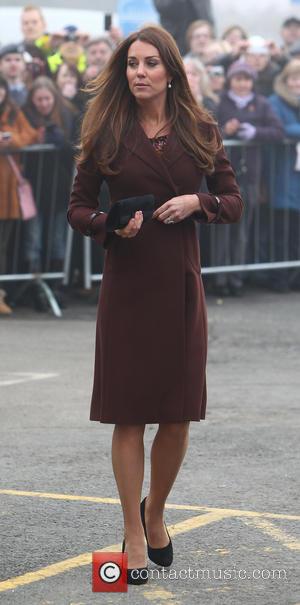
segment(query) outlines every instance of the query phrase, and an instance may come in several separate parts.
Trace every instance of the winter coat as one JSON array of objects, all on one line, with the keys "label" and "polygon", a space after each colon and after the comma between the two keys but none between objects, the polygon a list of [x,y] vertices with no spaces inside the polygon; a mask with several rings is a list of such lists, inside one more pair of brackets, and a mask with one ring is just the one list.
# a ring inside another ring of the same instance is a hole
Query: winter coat
[{"label": "winter coat", "polygon": [[[73,174],[73,167],[74,147],[76,128],[76,113],[67,107],[63,106],[62,113],[63,128],[50,119],[46,119],[43,124],[45,128],[45,136],[44,143],[54,145],[56,149],[51,152],[38,152],[30,155],[26,164],[26,175],[31,183],[36,195],[38,206],[45,211],[52,208],[52,211],[66,209],[68,202]],[[23,110],[29,121],[34,126],[42,126],[38,112],[33,111],[31,107],[25,106]]]},{"label": "winter coat", "polygon": [[284,135],[283,128],[279,119],[274,112],[267,99],[260,95],[254,94],[253,100],[249,102],[245,108],[239,109],[233,100],[228,95],[226,90],[221,96],[220,102],[217,112],[217,118],[224,138],[240,140],[237,135],[227,135],[224,131],[224,127],[227,121],[233,118],[237,119],[242,123],[249,123],[257,128],[254,138],[250,140],[258,145],[241,148],[236,147],[231,149],[230,158],[233,166],[238,176],[243,178],[249,183],[256,183],[260,180],[263,153],[259,143],[271,143],[282,140]]},{"label": "winter coat", "polygon": [[[8,162],[7,158],[4,153],[0,153],[0,220],[19,219],[21,216],[19,200],[17,188],[17,180],[11,167]],[[10,132],[12,136],[10,140],[12,150],[13,150],[36,143],[38,139],[38,131],[31,127],[21,110],[16,109],[15,116],[10,119],[10,115],[14,115],[14,110],[12,113],[9,106],[0,117],[0,131],[5,132]],[[13,156],[19,165],[19,155],[14,153]],[[0,147],[0,151],[5,149]]]},{"label": "winter coat", "polygon": [[[289,93],[286,87],[279,79],[275,87],[276,92],[269,99],[271,106],[280,119],[283,125],[285,134],[290,141],[289,145],[275,149],[274,182],[273,194],[271,202],[275,208],[289,208],[300,211],[300,171],[295,169],[297,158],[296,144],[300,145],[300,102],[291,95]],[[300,157],[300,148],[298,154]]]},{"label": "winter coat", "polygon": [[[105,255],[97,318],[94,385],[89,420],[111,423],[138,424],[143,423],[197,421],[205,418],[206,396],[207,318],[196,224],[197,220],[204,223],[220,222],[227,223],[239,221],[242,213],[243,204],[234,174],[223,147],[215,159],[215,172],[207,178],[208,193],[200,194],[202,208],[186,219],[173,224],[166,224],[155,218],[145,222],[135,237],[123,238],[115,233],[106,232],[105,225],[107,213],[100,214],[91,222],[91,217],[98,205],[99,190],[104,177],[110,189],[111,204],[122,198],[152,193],[155,197],[155,208],[175,196],[198,192],[204,175],[181,144],[173,129],[170,134],[162,156],[158,155],[140,125],[136,124],[121,144],[119,156],[120,174],[105,177],[92,159],[79,166],[73,187],[68,212],[68,220],[72,227],[84,234],[92,232],[94,240],[105,247]],[[221,204],[219,210],[215,194],[219,197]]]}]

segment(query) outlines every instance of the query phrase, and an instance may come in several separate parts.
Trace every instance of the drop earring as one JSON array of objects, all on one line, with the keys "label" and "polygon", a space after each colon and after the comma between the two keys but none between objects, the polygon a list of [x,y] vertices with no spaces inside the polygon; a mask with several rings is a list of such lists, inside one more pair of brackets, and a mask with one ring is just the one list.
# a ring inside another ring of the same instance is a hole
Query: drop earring
[{"label": "drop earring", "polygon": [[172,86],[172,84],[170,81],[168,84],[168,85],[169,90]]}]

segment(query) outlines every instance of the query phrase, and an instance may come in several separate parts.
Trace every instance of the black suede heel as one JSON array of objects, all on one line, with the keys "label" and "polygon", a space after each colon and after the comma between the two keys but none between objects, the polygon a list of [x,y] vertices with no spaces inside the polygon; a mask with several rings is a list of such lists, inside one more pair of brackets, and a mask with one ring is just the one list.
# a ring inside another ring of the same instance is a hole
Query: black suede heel
[{"label": "black suede heel", "polygon": [[[144,567],[138,568],[127,568],[127,583],[130,584],[144,584],[148,582],[149,577],[148,570],[148,566]],[[122,553],[126,552],[125,551],[125,539],[123,539],[122,548]]]},{"label": "black suede heel", "polygon": [[165,528],[169,538],[169,543],[165,547],[159,548],[154,548],[149,545],[147,536],[145,520],[145,508],[146,496],[140,506],[141,513],[141,517],[146,539],[147,543],[148,557],[149,555],[150,560],[160,566],[166,567],[171,565],[173,560],[173,547],[171,539],[165,523],[164,521]]}]

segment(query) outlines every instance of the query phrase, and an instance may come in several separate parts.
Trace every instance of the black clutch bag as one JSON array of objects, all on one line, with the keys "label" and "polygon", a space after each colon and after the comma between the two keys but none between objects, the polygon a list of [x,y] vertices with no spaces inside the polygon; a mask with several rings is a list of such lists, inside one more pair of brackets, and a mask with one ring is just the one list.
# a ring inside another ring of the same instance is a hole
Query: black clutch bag
[{"label": "black clutch bag", "polygon": [[134,217],[136,211],[141,210],[143,213],[143,220],[144,222],[150,219],[155,209],[155,200],[154,195],[150,194],[138,196],[123,199],[113,203],[108,213],[106,220],[106,231],[112,232],[117,229],[122,229],[127,225],[130,219]]}]

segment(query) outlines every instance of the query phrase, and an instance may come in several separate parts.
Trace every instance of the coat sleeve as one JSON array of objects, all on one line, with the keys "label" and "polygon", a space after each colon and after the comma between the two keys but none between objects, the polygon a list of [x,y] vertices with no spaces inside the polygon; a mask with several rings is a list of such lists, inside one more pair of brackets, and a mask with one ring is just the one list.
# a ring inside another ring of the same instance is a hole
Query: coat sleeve
[{"label": "coat sleeve", "polygon": [[264,141],[269,142],[282,140],[284,137],[284,133],[283,126],[279,118],[274,111],[271,105],[267,99],[261,98],[262,114],[262,118],[261,122],[264,123],[257,126],[255,136],[253,140],[258,141]]},{"label": "coat sleeve", "polygon": [[[242,215],[244,204],[241,195],[239,187],[236,180],[234,171],[227,157],[223,144],[216,156],[214,173],[206,177],[207,188],[209,193],[196,193],[199,199],[200,206],[200,210],[193,213],[192,217],[199,222],[204,223],[231,223],[238,222]],[[217,137],[221,138],[219,132]]]},{"label": "coat sleeve", "polygon": [[10,142],[12,147],[20,148],[31,145],[38,142],[38,131],[32,127],[27,120],[23,112],[19,109],[16,120],[12,128],[11,133],[11,138]]},{"label": "coat sleeve", "polygon": [[76,174],[74,180],[67,212],[67,219],[72,228],[83,234],[91,237],[106,249],[110,240],[115,235],[106,231],[106,223],[107,213],[103,212],[99,209],[99,204],[98,199],[101,185],[104,179],[100,171],[95,165],[91,157],[84,163],[78,165]]}]

